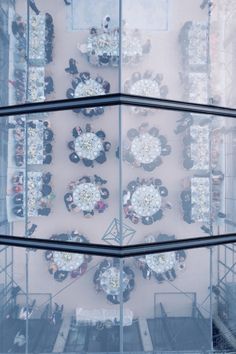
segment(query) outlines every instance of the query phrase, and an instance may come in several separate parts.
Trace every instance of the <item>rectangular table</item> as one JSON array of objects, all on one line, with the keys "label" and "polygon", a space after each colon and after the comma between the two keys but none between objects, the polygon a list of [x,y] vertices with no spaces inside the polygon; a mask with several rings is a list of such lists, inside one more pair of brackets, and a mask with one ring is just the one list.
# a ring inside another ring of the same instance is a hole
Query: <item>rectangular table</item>
[{"label": "rectangular table", "polygon": [[192,178],[191,179],[191,201],[192,205],[191,212],[192,219],[197,222],[209,222],[210,218],[210,181],[209,177],[194,177]]}]

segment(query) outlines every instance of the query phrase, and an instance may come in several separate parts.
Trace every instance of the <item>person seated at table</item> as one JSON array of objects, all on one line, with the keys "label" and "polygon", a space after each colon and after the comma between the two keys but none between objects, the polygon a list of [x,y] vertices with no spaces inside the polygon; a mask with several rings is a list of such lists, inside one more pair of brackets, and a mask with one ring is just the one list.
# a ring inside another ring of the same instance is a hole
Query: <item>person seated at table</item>
[{"label": "person seated at table", "polygon": [[48,249],[45,253],[45,258],[47,261],[51,261],[53,257],[53,251],[49,250]]},{"label": "person seated at table", "polygon": [[106,298],[107,298],[108,301],[114,304],[119,304],[120,303],[118,299],[118,296],[116,295],[112,295],[108,294]]},{"label": "person seated at table", "polygon": [[44,173],[42,177],[42,180],[44,184],[49,184],[51,180],[52,174],[49,172],[45,173]]},{"label": "person seated at table", "polygon": [[94,113],[94,109],[92,108],[85,108],[83,109],[82,110],[83,114],[87,117],[89,118],[93,117]]},{"label": "person seated at table", "polygon": [[42,192],[42,196],[45,197],[49,195],[52,191],[52,190],[51,186],[47,184],[43,184],[41,191]]},{"label": "person seated at table", "polygon": [[20,193],[16,194],[13,198],[14,205],[15,204],[23,204],[23,193]]},{"label": "person seated at table", "polygon": [[48,154],[44,157],[43,164],[50,164],[52,161],[52,156],[49,154]]},{"label": "person seated at table", "polygon": [[16,155],[14,156],[15,162],[17,167],[21,167],[22,166],[24,162],[24,158],[23,155]]},{"label": "person seated at table", "polygon": [[151,279],[151,271],[147,264],[143,264],[145,265],[141,267],[141,270],[144,278],[147,279]]},{"label": "person seated at table", "polygon": [[15,206],[12,210],[13,214],[19,217],[23,217],[24,215],[24,210],[22,206]]},{"label": "person seated at table", "polygon": [[95,207],[95,208],[98,212],[99,213],[103,213],[108,206],[109,205],[105,204],[101,199],[100,201],[98,201]]},{"label": "person seated at table", "polygon": [[212,226],[211,228],[206,226],[207,225],[202,225],[201,227],[201,231],[202,230],[207,234],[211,235],[213,233],[212,230]]},{"label": "person seated at table", "polygon": [[80,160],[79,156],[75,153],[77,152],[72,152],[69,156],[70,161],[74,163],[78,163]]},{"label": "person seated at table", "polygon": [[66,93],[66,97],[69,99],[71,99],[75,97],[75,93],[74,89],[70,88],[68,89],[67,89]]},{"label": "person seated at table", "polygon": [[195,140],[190,134],[188,134],[184,136],[183,140],[183,144],[188,146],[189,145],[192,143],[196,142],[196,138]]},{"label": "person seated at table", "polygon": [[106,188],[101,188],[100,190],[100,194],[102,199],[106,199],[109,198],[109,194],[110,194],[108,189]]},{"label": "person seated at table", "polygon": [[46,207],[38,209],[38,215],[43,216],[48,216],[50,214],[51,210],[51,208]]},{"label": "person seated at table", "polygon": [[67,271],[57,270],[54,274],[54,279],[59,282],[61,282],[65,280],[68,276],[68,272]]},{"label": "person seated at table", "polygon": [[17,143],[15,147],[16,156],[17,155],[24,155],[24,146],[21,144]]},{"label": "person seated at table", "polygon": [[95,107],[94,110],[94,115],[100,115],[104,113],[104,108],[102,107]]},{"label": "person seated at table", "polygon": [[49,94],[54,91],[54,85],[53,80],[51,76],[47,76],[47,78],[46,76],[44,80],[45,86],[44,86],[45,88],[45,94]]},{"label": "person seated at table", "polygon": [[87,218],[92,217],[90,216],[94,216],[94,211],[92,210],[90,211],[83,211],[83,215]]},{"label": "person seated at table", "polygon": [[76,126],[78,127],[74,127],[72,131],[72,134],[74,138],[76,138],[82,134],[83,132],[80,126]]},{"label": "person seated at table", "polygon": [[143,224],[145,225],[149,225],[153,224],[153,218],[149,216],[144,216],[146,217],[142,217],[142,219],[141,219]]},{"label": "person seated at table", "polygon": [[97,29],[94,27],[93,26],[90,30],[90,34],[92,35],[96,35],[97,33]]},{"label": "person seated at table", "polygon": [[111,147],[111,143],[107,141],[103,143],[103,147],[105,152],[108,152],[109,151]]},{"label": "person seated at table", "polygon": [[187,211],[189,212],[185,212],[183,216],[183,220],[189,224],[194,223],[194,221],[191,216],[191,211]]},{"label": "person seated at table", "polygon": [[54,135],[52,130],[48,128],[45,129],[43,135],[44,133],[44,140],[48,142],[52,141],[53,139],[53,137]]},{"label": "person seated at table", "polygon": [[69,67],[65,68],[65,70],[66,72],[71,74],[73,75],[78,74],[78,68],[77,70],[76,60],[72,58],[70,58],[69,61]]},{"label": "person seated at table", "polygon": [[106,259],[105,259],[100,263],[99,267],[99,271],[103,273],[105,270],[112,266],[112,264],[110,260]]},{"label": "person seated at table", "polygon": [[84,165],[87,167],[92,167],[93,169],[94,165],[93,161],[85,158],[82,159]]},{"label": "person seated at table", "polygon": [[67,145],[70,150],[75,151],[75,142],[74,141],[70,141],[70,143],[69,141]]},{"label": "person seated at table", "polygon": [[76,88],[79,84],[80,83],[83,81],[78,77],[75,77],[72,81],[72,85],[73,89],[77,89]]},{"label": "person seated at table", "polygon": [[107,159],[106,160],[106,155],[104,151],[101,151],[99,155],[95,160],[100,164],[103,164]]},{"label": "person seated at table", "polygon": [[28,123],[27,121],[27,126],[33,129],[37,128],[36,127],[36,126],[35,122],[31,121],[29,121]]},{"label": "person seated at table", "polygon": [[134,278],[131,278],[129,281],[128,286],[127,284],[127,288],[130,292],[131,291],[133,290],[135,286],[135,282]]},{"label": "person seated at table", "polygon": [[94,177],[95,183],[99,185],[106,184],[107,182],[107,180],[103,179],[97,175],[95,173]]},{"label": "person seated at table", "polygon": [[110,55],[109,57],[107,53],[102,54],[104,55],[99,55],[98,58],[99,63],[101,66],[105,66],[109,65],[110,59]]},{"label": "person seated at table", "polygon": [[161,148],[161,155],[165,156],[170,155],[171,151],[171,146],[170,145],[166,145],[162,147]]},{"label": "person seated at table", "polygon": [[104,90],[106,94],[110,92],[110,83],[107,81],[103,81],[103,84],[102,85]]},{"label": "person seated at table", "polygon": [[90,73],[88,72],[81,72],[79,75],[81,80],[84,82],[85,82],[90,79]]},{"label": "person seated at table", "polygon": [[156,213],[152,215],[153,220],[154,222],[157,221],[161,220],[163,216],[163,210],[161,209],[159,209]]},{"label": "person seated at table", "polygon": [[186,260],[187,256],[185,251],[183,250],[177,250],[176,253],[176,259],[180,262],[184,262]]},{"label": "person seated at table", "polygon": [[48,143],[44,146],[44,153],[46,154],[50,154],[52,151],[52,144]]},{"label": "person seated at table", "polygon": [[104,131],[100,130],[95,133],[100,139],[104,140],[106,137],[106,135]]},{"label": "person seated at table", "polygon": [[92,127],[91,124],[87,123],[85,127],[85,132],[87,133],[92,131]]},{"label": "person seated at table", "polygon": [[50,274],[54,274],[57,270],[58,272],[58,268],[56,264],[52,261],[52,262],[49,263],[48,270]]},{"label": "person seated at table", "polygon": [[68,192],[68,194],[67,192],[64,196],[64,200],[66,207],[68,211],[71,211],[71,205],[73,202],[73,194]]},{"label": "person seated at table", "polygon": [[128,301],[130,298],[130,290],[127,288],[126,288],[123,293],[123,301],[124,303]]},{"label": "person seated at table", "polygon": [[88,176],[85,176],[81,177],[78,181],[81,183],[90,183],[91,182],[91,178]]}]

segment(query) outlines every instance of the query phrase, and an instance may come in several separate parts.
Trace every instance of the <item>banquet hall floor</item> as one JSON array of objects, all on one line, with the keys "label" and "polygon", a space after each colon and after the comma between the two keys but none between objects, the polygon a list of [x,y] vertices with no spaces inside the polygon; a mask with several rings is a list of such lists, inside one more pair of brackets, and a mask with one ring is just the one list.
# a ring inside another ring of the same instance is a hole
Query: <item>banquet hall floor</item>
[{"label": "banquet hall floor", "polygon": [[[95,131],[101,129],[106,132],[107,138],[112,144],[112,148],[108,153],[108,160],[105,164],[96,166],[92,169],[79,165],[72,164],[68,159],[69,151],[66,145],[70,141],[72,128],[78,125],[84,127],[86,123],[85,118],[70,111],[65,111],[50,113],[47,119],[50,121],[55,138],[53,146],[53,163],[46,167],[39,167],[43,171],[49,171],[53,174],[52,187],[56,195],[51,214],[47,217],[29,219],[39,226],[33,236],[37,237],[48,238],[54,233],[71,231],[76,229],[88,237],[91,243],[103,243],[102,237],[114,218],[119,218],[119,162],[115,156],[115,152],[119,142],[119,109],[114,107],[105,108],[105,113],[99,118],[91,123]],[[148,122],[150,126],[157,126],[162,134],[167,137],[168,141],[172,148],[172,154],[163,159],[163,164],[151,174],[122,163],[122,184],[124,189],[129,181],[138,177],[160,177],[169,191],[168,202],[172,203],[172,209],[166,211],[163,219],[159,222],[150,226],[140,225],[134,225],[128,221],[123,222],[136,231],[131,243],[141,243],[146,235],[150,233],[160,233],[175,234],[177,238],[185,238],[197,235],[204,236],[199,223],[189,225],[183,221],[179,196],[188,177],[193,175],[182,167],[182,137],[174,133],[177,119],[181,117],[181,113],[164,111],[151,112],[147,117],[140,117],[133,115],[129,108],[121,107],[121,121],[122,139],[125,139],[128,129],[136,127],[143,123]],[[180,55],[177,38],[178,32],[185,21],[190,19],[198,21],[207,19],[207,10],[200,10],[200,0],[192,2],[185,0],[173,1],[169,2],[169,26],[168,31],[159,32],[156,40],[157,34],[152,31],[145,31],[145,37],[152,39],[152,52],[135,68],[124,68],[121,75],[123,82],[131,76],[132,72],[137,70],[142,72],[149,68],[164,74],[164,82],[168,86],[170,96],[176,99],[182,99],[182,88],[179,81],[179,74],[181,70]],[[76,44],[86,38],[87,31],[68,31],[68,10],[62,1],[58,0],[55,7],[55,0],[37,0],[37,5],[41,11],[50,13],[53,17],[55,28],[55,36],[53,58],[53,62],[46,66],[46,72],[53,76],[55,91],[50,99],[65,98],[65,93],[70,84],[70,77],[64,70],[68,63],[69,58],[76,58],[79,70],[87,70],[95,75],[99,74],[110,81],[113,93],[118,90],[118,71],[108,68],[102,69],[92,67],[78,51]],[[133,311],[135,316],[152,317],[154,309],[153,301],[155,292],[197,292],[197,303],[201,304],[207,296],[210,279],[210,249],[202,249],[188,252],[185,271],[178,275],[176,280],[159,285],[152,279],[148,281],[142,278],[141,273],[135,266],[134,259],[126,260],[135,270],[136,287],[125,306]],[[112,308],[119,305],[108,304],[103,294],[97,294],[93,288],[92,278],[99,259],[93,259],[86,274],[82,278],[66,280],[62,283],[56,283],[47,270],[47,264],[41,251],[29,252],[29,292],[48,292],[52,293],[56,302],[65,304],[65,313],[72,314],[77,306],[87,308]],[[73,180],[84,175],[91,175],[96,174],[108,180],[108,188],[110,192],[109,207],[103,214],[96,215],[91,219],[85,219],[81,215],[69,213],[65,207],[63,199],[68,184]],[[14,267],[15,281],[24,287],[24,250],[15,249]],[[13,222],[13,233],[20,236],[24,234],[25,225],[21,222]],[[23,1],[16,1],[17,13],[24,14]],[[180,1],[184,12],[178,10]],[[203,304],[208,312],[209,303]]]}]

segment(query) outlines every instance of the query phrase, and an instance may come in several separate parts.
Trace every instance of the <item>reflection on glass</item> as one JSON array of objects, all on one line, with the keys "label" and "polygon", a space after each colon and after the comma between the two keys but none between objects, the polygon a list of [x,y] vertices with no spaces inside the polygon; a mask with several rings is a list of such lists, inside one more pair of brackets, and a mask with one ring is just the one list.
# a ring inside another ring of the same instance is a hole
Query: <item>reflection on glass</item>
[{"label": "reflection on glass", "polygon": [[[228,244],[215,247],[173,251],[157,254],[146,254],[142,256],[121,260],[117,258],[108,258],[56,251],[26,250],[22,248],[0,247],[0,291],[1,296],[0,317],[0,352],[24,353],[31,352],[94,352],[98,353],[111,352],[164,352],[175,353],[196,352],[213,354],[213,349],[220,352],[235,351],[235,269],[233,257],[235,250],[235,244]],[[70,237],[79,242],[86,240],[83,235],[75,233],[53,235],[62,241]],[[155,240],[172,239],[171,235],[162,235]],[[154,242],[154,238],[150,236],[144,241]]]}]

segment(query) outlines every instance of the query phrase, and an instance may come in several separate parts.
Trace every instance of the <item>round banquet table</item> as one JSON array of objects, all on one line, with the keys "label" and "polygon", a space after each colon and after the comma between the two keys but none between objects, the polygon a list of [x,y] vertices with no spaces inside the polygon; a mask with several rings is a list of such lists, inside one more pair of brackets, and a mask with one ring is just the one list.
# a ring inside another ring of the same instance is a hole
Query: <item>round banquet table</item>
[{"label": "round banquet table", "polygon": [[[118,268],[114,267],[110,267],[109,269],[105,270],[102,274],[100,278],[100,284],[102,288],[107,294],[114,295],[119,295],[121,290],[120,287],[120,271]],[[123,286],[122,292],[124,291],[128,284],[129,280],[127,275],[123,270],[122,275],[122,288]]]},{"label": "round banquet table", "polygon": [[75,150],[78,156],[82,158],[87,158],[85,159],[93,160],[95,159],[99,156],[101,151],[103,151],[103,147],[102,140],[94,133],[84,133],[75,139]]},{"label": "round banquet table", "polygon": [[160,92],[159,85],[155,80],[151,79],[140,79],[132,84],[130,91],[130,94],[142,96],[154,97],[159,98],[160,96]]},{"label": "round banquet table", "polygon": [[168,253],[152,254],[146,255],[145,260],[146,258],[146,262],[149,268],[156,273],[163,273],[171,269],[175,266],[176,260],[175,252],[166,252]]},{"label": "round banquet table", "polygon": [[87,46],[87,50],[89,54],[94,51],[96,56],[101,56],[105,53],[109,56],[119,56],[119,34],[116,30],[114,31],[106,32],[92,36],[88,36]]},{"label": "round banquet table", "polygon": [[84,260],[84,255],[80,254],[72,253],[60,252],[54,251],[53,254],[53,258],[54,262],[58,267],[59,270],[68,271],[72,271],[77,269],[83,264]]},{"label": "round banquet table", "polygon": [[159,138],[153,136],[148,133],[146,133],[135,137],[132,142],[131,145],[131,152],[134,156],[135,160],[141,163],[146,164],[153,162],[161,153],[161,144]]},{"label": "round banquet table", "polygon": [[148,216],[152,216],[154,214],[160,209],[161,205],[161,197],[158,190],[153,185],[149,186],[145,186],[138,187],[134,192],[131,197],[131,204],[136,214],[142,217]]},{"label": "round banquet table", "polygon": [[101,95],[105,95],[105,92],[101,84],[99,83],[95,80],[90,78],[84,82],[80,82],[77,86],[75,90],[75,97],[83,97]]},{"label": "round banquet table", "polygon": [[73,192],[73,200],[74,202],[78,207],[80,209],[83,211],[92,211],[94,208],[97,202],[101,200],[101,195],[99,189],[95,184],[91,183],[82,183],[78,185],[77,185]]}]

